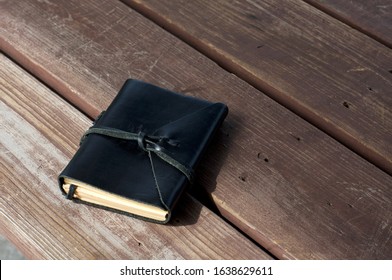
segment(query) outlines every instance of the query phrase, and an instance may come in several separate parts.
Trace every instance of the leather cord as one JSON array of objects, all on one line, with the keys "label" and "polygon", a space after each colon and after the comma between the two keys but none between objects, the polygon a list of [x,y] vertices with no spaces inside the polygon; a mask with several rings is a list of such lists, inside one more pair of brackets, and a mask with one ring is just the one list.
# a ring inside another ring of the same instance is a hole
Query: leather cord
[{"label": "leather cord", "polygon": [[153,176],[155,183],[156,187],[159,197],[160,200],[162,204],[165,208],[167,210],[169,210],[169,208],[164,201],[160,190],[159,184],[157,179],[153,162],[152,158],[151,151],[147,151],[149,158],[152,170]]},{"label": "leather cord", "polygon": [[73,197],[76,189],[76,186],[72,184],[71,184],[69,188],[69,190],[66,196],[67,199],[72,200]]},{"label": "leather cord", "polygon": [[155,172],[150,152],[154,153],[161,159],[172,166],[177,169],[185,175],[191,183],[193,179],[193,174],[192,170],[165,153],[160,145],[154,141],[160,141],[163,137],[155,136],[149,136],[142,132],[139,132],[138,134],[125,131],[114,128],[102,127],[90,127],[84,134],[81,139],[80,145],[89,134],[98,134],[115,138],[132,141],[137,141],[139,148],[149,153],[151,160],[150,160],[153,171],[155,177]]}]

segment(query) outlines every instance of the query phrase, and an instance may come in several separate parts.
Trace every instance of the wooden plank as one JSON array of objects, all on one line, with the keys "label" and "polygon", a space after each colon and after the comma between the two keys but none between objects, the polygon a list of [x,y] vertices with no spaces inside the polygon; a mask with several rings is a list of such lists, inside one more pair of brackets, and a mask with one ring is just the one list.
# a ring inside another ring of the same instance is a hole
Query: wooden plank
[{"label": "wooden plank", "polygon": [[58,187],[57,177],[77,148],[80,136],[91,124],[90,120],[7,59],[1,54],[0,59],[0,89],[1,93],[0,110],[0,146],[1,154],[0,176],[1,180],[0,215],[0,232],[13,241],[28,258],[59,259],[208,259],[271,259],[268,255],[222,220],[188,195],[185,196],[171,222],[166,226],[149,223],[100,209],[70,202],[63,197]]},{"label": "wooden plank", "polygon": [[0,41],[2,49],[83,110],[93,116],[109,104],[126,78],[133,77],[194,96],[227,103],[231,112],[199,169],[197,186],[203,186],[224,216],[279,258],[360,258],[364,259],[391,258],[391,237],[392,223],[390,218],[392,211],[391,177],[367,162],[242,80],[224,71],[213,62],[117,1],[86,1],[82,3],[75,1],[50,1],[53,5],[32,1],[3,1]]},{"label": "wooden plank", "polygon": [[124,0],[131,6],[210,57],[218,63],[295,112],[385,171],[392,175],[392,75],[392,50],[384,46],[302,1],[284,0],[277,5],[275,0],[224,1],[174,1]]},{"label": "wooden plank", "polygon": [[373,0],[371,1],[365,0],[347,1],[331,0],[303,0],[312,5],[349,25],[391,48],[392,48],[392,4],[390,0]]}]

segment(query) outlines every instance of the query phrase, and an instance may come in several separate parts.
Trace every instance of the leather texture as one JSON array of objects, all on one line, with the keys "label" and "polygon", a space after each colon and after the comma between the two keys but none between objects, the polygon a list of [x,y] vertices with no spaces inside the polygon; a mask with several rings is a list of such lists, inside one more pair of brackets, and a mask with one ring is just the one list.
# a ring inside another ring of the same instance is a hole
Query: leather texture
[{"label": "leather texture", "polygon": [[[112,128],[140,135],[136,142],[98,134],[88,134],[83,140],[79,149],[59,177],[60,188],[62,189],[63,179],[67,177],[84,182],[108,192],[162,208],[171,211],[188,183],[187,177],[180,171],[154,153],[149,156],[146,148],[148,144],[174,159],[190,170],[195,168],[214,134],[226,116],[228,111],[227,106],[221,103],[215,103],[180,94],[137,80],[127,80],[118,94],[106,111],[94,124],[93,128]],[[152,160],[154,167],[154,175],[151,164]],[[156,190],[158,182],[160,193]],[[146,143],[146,139],[154,139]]]}]

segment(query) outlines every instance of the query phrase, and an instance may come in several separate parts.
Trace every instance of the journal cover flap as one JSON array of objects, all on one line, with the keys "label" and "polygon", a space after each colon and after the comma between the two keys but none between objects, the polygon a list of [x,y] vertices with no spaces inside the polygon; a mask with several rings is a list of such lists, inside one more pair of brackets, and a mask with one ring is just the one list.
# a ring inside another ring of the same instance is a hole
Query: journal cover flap
[{"label": "journal cover flap", "polygon": [[213,130],[220,120],[219,115],[223,114],[226,108],[222,103],[215,103],[210,105],[184,116],[183,116],[176,120],[166,124],[157,129],[152,135],[163,137],[167,141],[162,141],[161,145],[167,152],[176,157],[177,160],[184,163],[188,163],[191,167],[197,163],[192,160],[197,157],[188,152],[191,150],[196,152],[195,147],[206,147],[208,139],[206,135],[213,133]]}]

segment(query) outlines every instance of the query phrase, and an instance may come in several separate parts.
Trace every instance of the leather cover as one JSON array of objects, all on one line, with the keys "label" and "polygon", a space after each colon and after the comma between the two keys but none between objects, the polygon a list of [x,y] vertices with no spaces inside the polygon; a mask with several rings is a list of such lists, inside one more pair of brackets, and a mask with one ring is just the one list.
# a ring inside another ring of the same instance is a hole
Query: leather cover
[{"label": "leather cover", "polygon": [[[136,80],[127,80],[121,90],[103,115],[94,123],[93,127],[108,127],[134,133],[144,133],[148,136],[155,136],[159,139],[157,143],[162,151],[191,170],[195,168],[216,130],[220,126],[228,111],[226,105],[219,103],[214,103],[183,95]],[[140,148],[137,141],[130,141],[97,134],[89,134],[83,141],[79,149],[59,177],[60,190],[65,194],[62,184],[65,177],[69,177],[114,194],[163,208],[162,200],[169,209],[169,214],[165,223],[170,219],[170,213],[188,183],[187,177],[177,169],[161,159],[156,154],[151,153],[157,181],[161,192],[161,201],[153,174],[151,163],[147,152]]]}]

